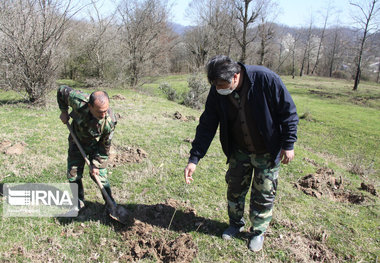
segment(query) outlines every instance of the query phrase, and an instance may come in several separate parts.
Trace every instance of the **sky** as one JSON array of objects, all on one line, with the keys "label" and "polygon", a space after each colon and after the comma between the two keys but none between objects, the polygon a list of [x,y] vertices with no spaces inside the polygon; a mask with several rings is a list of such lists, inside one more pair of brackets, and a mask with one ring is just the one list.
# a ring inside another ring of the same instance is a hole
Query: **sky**
[{"label": "sky", "polygon": [[[313,16],[313,23],[316,24],[321,23],[323,26],[323,18],[326,14],[329,1],[327,0],[272,0],[278,4],[279,8],[279,14],[275,22],[293,27],[309,26],[311,16]],[[349,0],[331,0],[330,9],[333,13],[329,16],[329,20],[334,23],[336,23],[336,18],[339,18],[342,23],[349,23],[350,19],[350,10]],[[172,0],[169,2],[173,4],[172,14],[174,22],[187,26],[187,25],[191,25],[191,21],[185,18],[185,11],[189,4],[193,0]]]},{"label": "sky", "polygon": [[[351,19],[350,16],[350,7],[349,0],[271,0],[279,5],[277,11],[278,13],[275,22],[293,27],[307,27],[310,23],[311,16],[313,19],[313,26],[323,26],[323,18],[326,14],[326,11],[328,7],[331,12],[329,18],[331,23],[337,24],[337,17],[340,21],[338,24],[349,25]],[[191,25],[192,21],[186,17],[186,10],[192,0],[168,0],[170,5],[172,5],[172,22],[174,22],[186,26]],[[105,12],[114,7],[118,0],[98,0],[99,5],[102,5],[101,10]]]}]

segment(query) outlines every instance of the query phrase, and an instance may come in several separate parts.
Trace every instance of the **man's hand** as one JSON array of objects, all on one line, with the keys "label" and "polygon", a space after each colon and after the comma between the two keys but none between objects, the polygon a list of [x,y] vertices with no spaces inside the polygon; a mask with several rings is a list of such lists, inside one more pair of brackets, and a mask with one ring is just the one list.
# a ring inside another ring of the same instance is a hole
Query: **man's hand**
[{"label": "man's hand", "polygon": [[99,176],[99,169],[94,166],[95,165],[91,165],[90,172],[91,176],[96,176],[94,175]]},{"label": "man's hand", "polygon": [[283,150],[282,148],[280,155],[280,159],[282,164],[287,164],[293,160],[294,158],[294,150]]},{"label": "man's hand", "polygon": [[192,163],[188,163],[184,171],[184,175],[186,184],[190,184],[193,180],[192,175],[194,172],[196,168],[196,164]]},{"label": "man's hand", "polygon": [[70,118],[70,117],[67,111],[62,111],[60,115],[60,118],[63,123],[63,124],[67,124]]}]

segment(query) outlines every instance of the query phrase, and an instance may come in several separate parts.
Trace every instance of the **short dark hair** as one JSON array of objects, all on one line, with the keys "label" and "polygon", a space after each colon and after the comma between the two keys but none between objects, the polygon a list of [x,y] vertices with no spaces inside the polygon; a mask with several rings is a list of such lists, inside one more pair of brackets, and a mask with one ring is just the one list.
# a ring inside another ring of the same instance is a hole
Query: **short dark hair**
[{"label": "short dark hair", "polygon": [[207,74],[208,80],[211,85],[214,81],[220,79],[220,80],[224,80],[230,83],[235,73],[239,73],[241,70],[241,66],[236,62],[231,59],[227,56],[223,55],[217,55],[209,60],[206,67],[207,69]]},{"label": "short dark hair", "polygon": [[108,92],[102,91],[96,91],[92,93],[91,94],[89,98],[89,102],[88,103],[92,106],[94,106],[94,102],[97,100],[99,100],[100,103],[103,104],[107,102],[109,102],[109,97],[107,93]]}]

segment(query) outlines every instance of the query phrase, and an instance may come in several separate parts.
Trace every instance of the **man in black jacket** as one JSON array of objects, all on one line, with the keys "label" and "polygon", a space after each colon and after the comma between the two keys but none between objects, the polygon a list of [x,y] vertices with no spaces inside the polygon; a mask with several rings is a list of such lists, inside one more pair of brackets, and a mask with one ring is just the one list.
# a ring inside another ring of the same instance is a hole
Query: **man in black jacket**
[{"label": "man in black jacket", "polygon": [[276,192],[280,163],[287,164],[294,158],[294,144],[297,138],[297,130],[298,118],[295,105],[288,91],[278,75],[263,66],[250,66],[235,62],[228,57],[219,55],[211,59],[207,65],[207,76],[211,86],[207,99],[204,112],[202,113],[193,143],[188,164],[184,172],[187,185],[193,180],[192,176],[200,159],[204,157],[215,135],[218,125],[220,125],[220,141],[230,167],[226,173],[228,209],[230,225],[224,232],[222,237],[227,241],[243,230],[245,223],[243,218],[245,198],[251,184],[253,170],[254,174],[252,186],[250,204],[251,237],[248,244],[249,249],[253,251],[260,251],[263,245],[264,234],[272,218],[273,204]]}]

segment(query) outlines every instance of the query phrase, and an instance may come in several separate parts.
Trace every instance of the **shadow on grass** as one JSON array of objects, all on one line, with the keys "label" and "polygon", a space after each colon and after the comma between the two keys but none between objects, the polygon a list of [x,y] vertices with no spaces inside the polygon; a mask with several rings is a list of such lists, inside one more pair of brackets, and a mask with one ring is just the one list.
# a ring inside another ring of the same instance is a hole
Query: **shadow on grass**
[{"label": "shadow on grass", "polygon": [[165,204],[148,205],[144,204],[132,204],[124,205],[128,210],[130,214],[128,222],[124,225],[112,219],[105,213],[104,204],[86,201],[85,203],[86,207],[80,211],[78,217],[72,218],[58,218],[58,220],[63,226],[74,222],[97,221],[104,225],[113,226],[116,232],[124,232],[131,228],[136,220],[140,221],[147,224],[169,230],[184,233],[195,231],[201,233],[220,237],[224,229],[228,227],[229,224],[195,215],[194,210],[186,210],[182,211],[182,208],[178,208]]},{"label": "shadow on grass", "polygon": [[24,104],[29,104],[29,101],[25,99],[1,99],[0,102],[0,106],[5,105],[12,105],[21,104],[19,103]]}]

